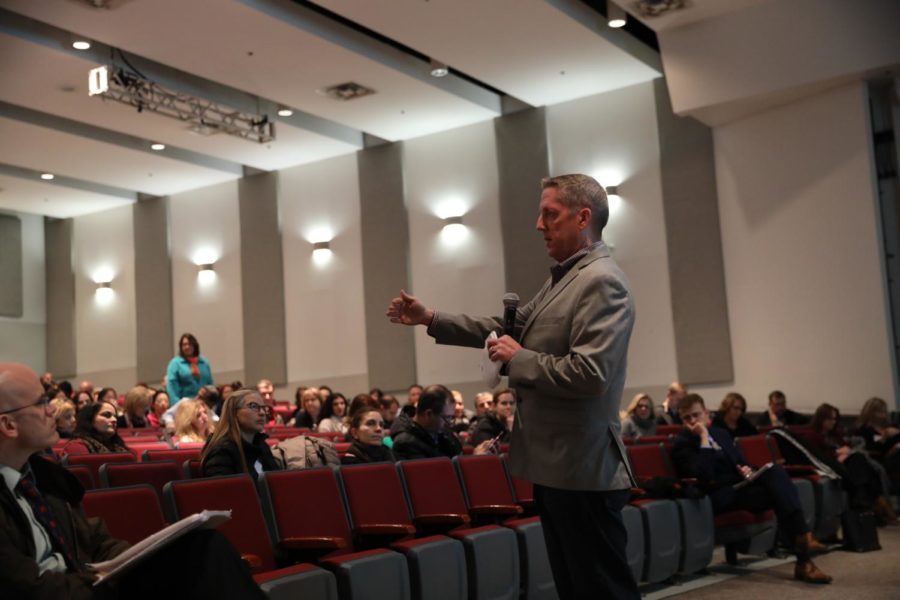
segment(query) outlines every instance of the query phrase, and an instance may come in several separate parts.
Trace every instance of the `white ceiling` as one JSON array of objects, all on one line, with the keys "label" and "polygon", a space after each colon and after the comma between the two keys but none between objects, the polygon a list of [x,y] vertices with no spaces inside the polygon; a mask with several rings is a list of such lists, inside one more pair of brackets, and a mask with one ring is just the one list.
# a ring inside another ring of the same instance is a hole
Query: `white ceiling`
[{"label": "white ceiling", "polygon": [[[403,54],[407,68],[383,59],[380,42],[352,50],[325,31],[298,26],[296,21],[274,15],[307,10],[287,0],[128,0],[109,10],[91,8],[86,0],[0,0],[0,7],[153,61],[387,140],[404,140],[495,118],[500,113],[469,95],[453,93],[446,84],[409,71],[421,61]],[[497,90],[535,106],[558,103],[649,80],[661,74],[606,39],[600,19],[577,20],[558,6],[569,0],[367,0],[319,0],[320,5],[427,56],[432,56]],[[356,145],[278,121],[275,141],[261,145],[222,134],[206,137],[190,133],[183,122],[87,95],[87,71],[97,65],[89,56],[41,43],[0,25],[0,102],[147,140],[232,163],[264,170],[281,169],[356,151]],[[168,195],[240,177],[235,171],[181,159],[173,153],[153,153],[112,143],[108,137],[61,131],[51,120],[24,122],[9,114],[0,117],[0,163],[34,171],[49,171],[66,177],[153,195]],[[122,204],[126,200],[7,175],[0,178],[0,209],[56,216],[74,216]],[[316,93],[317,89],[353,80],[378,92],[350,102],[337,102]],[[578,0],[570,0],[577,9],[585,9]]]}]

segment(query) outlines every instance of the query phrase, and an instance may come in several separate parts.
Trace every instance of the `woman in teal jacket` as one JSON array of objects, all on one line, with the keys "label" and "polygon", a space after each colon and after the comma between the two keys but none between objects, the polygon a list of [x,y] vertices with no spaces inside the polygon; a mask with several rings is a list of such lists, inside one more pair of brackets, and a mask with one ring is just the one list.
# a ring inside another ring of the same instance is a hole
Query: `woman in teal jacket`
[{"label": "woman in teal jacket", "polygon": [[195,336],[189,333],[184,333],[181,337],[179,343],[179,355],[174,357],[170,362],[167,369],[167,387],[170,400],[170,409],[183,398],[195,398],[202,387],[206,385],[213,385],[213,380],[209,363],[205,357],[201,356],[199,344]]}]

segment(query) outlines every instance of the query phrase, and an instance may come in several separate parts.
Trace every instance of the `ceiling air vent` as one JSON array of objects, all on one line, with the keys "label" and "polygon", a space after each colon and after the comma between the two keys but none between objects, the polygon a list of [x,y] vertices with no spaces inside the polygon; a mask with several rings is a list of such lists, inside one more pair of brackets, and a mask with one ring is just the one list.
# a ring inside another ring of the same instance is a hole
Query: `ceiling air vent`
[{"label": "ceiling air vent", "polygon": [[353,82],[350,82],[316,90],[317,93],[335,100],[343,101],[347,101],[376,93],[374,90]]}]

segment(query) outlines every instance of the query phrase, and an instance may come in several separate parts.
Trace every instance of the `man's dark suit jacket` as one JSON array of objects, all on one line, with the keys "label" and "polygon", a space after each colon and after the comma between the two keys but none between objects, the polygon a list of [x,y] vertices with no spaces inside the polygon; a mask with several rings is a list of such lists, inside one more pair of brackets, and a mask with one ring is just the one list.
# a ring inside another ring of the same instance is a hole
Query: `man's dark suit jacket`
[{"label": "man's dark suit jacket", "polygon": [[674,440],[672,455],[673,461],[680,477],[697,479],[700,486],[706,489],[712,503],[715,512],[726,510],[735,499],[736,493],[732,486],[744,479],[738,471],[738,466],[748,464],[740,451],[734,444],[731,437],[727,431],[717,427],[708,427],[710,437],[721,447],[721,451],[700,447],[700,437],[683,428]]}]

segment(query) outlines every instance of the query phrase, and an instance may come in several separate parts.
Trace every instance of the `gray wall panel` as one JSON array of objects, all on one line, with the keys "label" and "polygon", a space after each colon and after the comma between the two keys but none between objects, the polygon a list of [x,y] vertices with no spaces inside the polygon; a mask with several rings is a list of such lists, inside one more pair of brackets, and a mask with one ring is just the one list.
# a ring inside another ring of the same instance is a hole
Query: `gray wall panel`
[{"label": "gray wall panel", "polygon": [[534,108],[499,117],[494,120],[496,140],[499,188],[499,199],[507,291],[518,293],[523,303],[527,302],[540,288],[550,273],[547,269],[552,263],[535,228],[541,192],[540,180],[549,175],[549,156],[544,108]]},{"label": "gray wall panel", "polygon": [[240,180],[238,186],[241,241],[241,265],[243,309],[245,382],[252,385],[262,377],[282,385],[287,379],[284,279],[281,237],[278,213],[278,174],[273,172],[246,176]]},{"label": "gray wall panel", "polygon": [[400,289],[411,291],[409,269],[409,227],[404,197],[401,143],[395,143],[365,149],[357,153],[361,211],[361,231],[368,370],[370,385],[387,390],[403,390],[416,380],[416,361],[413,328],[392,324],[383,316],[390,299],[398,294]]},{"label": "gray wall panel", "polygon": [[74,223],[72,219],[61,220],[45,218],[45,235],[47,335],[46,365],[48,371],[52,372],[58,381],[77,374],[75,332],[75,280],[72,257],[72,247]]},{"label": "gray wall panel", "polygon": [[165,372],[167,364],[175,349],[173,315],[171,264],[169,249],[168,199],[160,197],[143,198],[133,205],[135,272],[136,348],[136,371],[138,381],[157,382]]},{"label": "gray wall panel", "polygon": [[17,216],[0,214],[0,282],[0,316],[18,318],[23,317],[23,267],[22,226],[21,221]]},{"label": "gray wall panel", "polygon": [[727,382],[734,379],[719,217],[712,131],[695,119],[674,116],[664,79],[657,79],[654,84],[660,145],[660,160],[674,328],[679,379],[688,384]]}]

